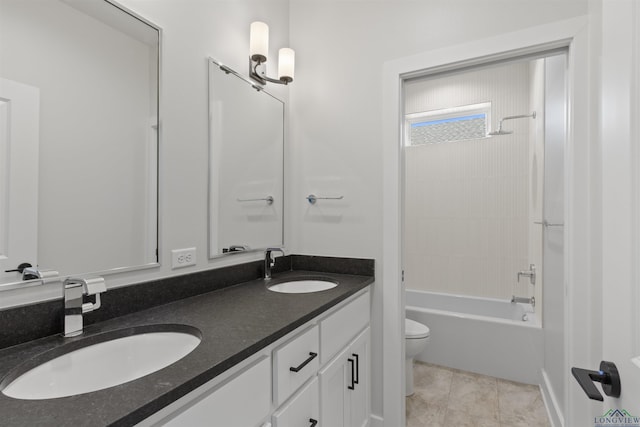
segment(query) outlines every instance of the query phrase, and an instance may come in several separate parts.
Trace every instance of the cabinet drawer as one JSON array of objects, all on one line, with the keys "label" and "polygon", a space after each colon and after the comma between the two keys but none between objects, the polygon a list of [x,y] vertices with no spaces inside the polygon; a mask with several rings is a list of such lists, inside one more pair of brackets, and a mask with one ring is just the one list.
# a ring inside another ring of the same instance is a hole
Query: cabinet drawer
[{"label": "cabinet drawer", "polygon": [[274,350],[273,355],[274,375],[273,373],[274,402],[276,406],[279,406],[312,376],[316,373],[319,367],[319,332],[317,326],[313,326],[280,347]]},{"label": "cabinet drawer", "polygon": [[256,426],[268,415],[271,408],[270,390],[271,358],[265,357],[254,365],[248,368],[184,411],[163,425],[180,427],[189,426],[238,427]]},{"label": "cabinet drawer", "polygon": [[320,323],[320,336],[322,353],[320,360],[321,364],[324,365],[343,348],[362,330],[366,327],[370,320],[370,294],[368,291],[350,303],[324,319]]},{"label": "cabinet drawer", "polygon": [[317,376],[311,381],[285,405],[273,414],[272,419],[273,427],[308,427],[317,424],[319,413],[319,393]]}]

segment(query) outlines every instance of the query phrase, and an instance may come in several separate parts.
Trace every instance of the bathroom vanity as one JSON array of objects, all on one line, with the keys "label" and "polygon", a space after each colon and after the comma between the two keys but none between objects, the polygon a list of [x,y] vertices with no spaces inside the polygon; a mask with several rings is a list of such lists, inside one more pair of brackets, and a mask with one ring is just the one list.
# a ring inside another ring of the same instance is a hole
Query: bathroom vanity
[{"label": "bathroom vanity", "polygon": [[368,424],[370,409],[369,399],[370,393],[369,343],[370,293],[364,289],[286,336],[258,352],[220,377],[210,381],[142,422],[139,426],[157,426],[216,425],[228,427],[266,425],[270,421],[273,426],[286,427],[324,425],[329,426],[364,426]]},{"label": "bathroom vanity", "polygon": [[[2,425],[13,426],[48,424],[59,426],[102,425],[178,425],[263,426],[313,425],[313,419],[320,425],[366,425],[369,418],[369,321],[370,299],[369,285],[374,281],[372,264],[368,275],[338,268],[326,269],[314,262],[306,263],[311,257],[300,257],[297,267],[308,268],[274,272],[274,280],[292,280],[309,277],[321,277],[339,282],[338,286],[321,292],[290,294],[269,291],[266,280],[258,278],[240,283],[216,278],[214,269],[208,282],[225,281],[226,287],[88,325],[81,337],[66,339],[59,335],[49,336],[0,350],[0,388],[4,387],[24,361],[67,345],[113,331],[152,325],[183,325],[200,330],[201,342],[192,352],[172,365],[133,381],[105,389],[78,395],[53,399],[33,400],[14,399],[0,393],[0,411],[3,415]],[[189,274],[176,283],[188,283]],[[110,305],[107,291],[103,305]],[[248,263],[249,269],[255,270],[256,263]],[[110,302],[115,303],[116,288]],[[302,416],[309,424],[300,424]],[[344,422],[333,421],[338,415]]]}]

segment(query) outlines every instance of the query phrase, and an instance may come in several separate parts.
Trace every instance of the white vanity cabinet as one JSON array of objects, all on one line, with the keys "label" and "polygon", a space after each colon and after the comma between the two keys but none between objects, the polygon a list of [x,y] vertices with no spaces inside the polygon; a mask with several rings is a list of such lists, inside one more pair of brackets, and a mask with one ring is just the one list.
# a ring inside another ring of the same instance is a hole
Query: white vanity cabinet
[{"label": "white vanity cabinet", "polygon": [[[365,292],[352,301],[318,320],[316,325],[293,338],[273,353],[274,365],[274,402],[278,407],[299,382],[304,381],[312,374],[313,378],[301,390],[296,392],[272,417],[273,427],[305,426],[331,427],[368,426],[370,415],[370,347],[369,343],[370,301],[370,292]],[[298,361],[306,362],[307,374],[297,377],[289,369]],[[319,338],[319,357],[312,356],[313,340],[317,343]],[[282,357],[282,353],[296,353],[296,357]],[[276,360],[288,360],[284,363],[277,363]]]},{"label": "white vanity cabinet", "polygon": [[[337,347],[337,342],[342,345],[337,355],[321,368],[319,372],[320,390],[320,415],[321,425],[325,427],[363,427],[369,425],[370,413],[370,347],[369,308],[368,299],[364,301],[365,294],[321,323],[322,338],[328,341],[321,341],[322,351],[326,348],[333,349]],[[342,324],[339,334],[335,328]]]},{"label": "white vanity cabinet", "polygon": [[271,408],[271,359],[265,356],[225,382],[209,394],[205,393],[196,400],[196,402],[167,421],[163,421],[158,424],[173,427],[196,426],[229,427],[243,427],[256,426],[264,420]]},{"label": "white vanity cabinet", "polygon": [[197,389],[140,423],[139,427],[148,426],[279,427],[325,427],[368,426],[370,417],[370,293],[366,289],[347,302],[312,320],[215,379]]}]

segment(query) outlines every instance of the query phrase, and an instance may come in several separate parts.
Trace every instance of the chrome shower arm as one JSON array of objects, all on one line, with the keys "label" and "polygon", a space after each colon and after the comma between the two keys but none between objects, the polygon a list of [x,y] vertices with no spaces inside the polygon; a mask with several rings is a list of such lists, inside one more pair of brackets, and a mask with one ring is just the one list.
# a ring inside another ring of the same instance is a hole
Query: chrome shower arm
[{"label": "chrome shower arm", "polygon": [[502,127],[504,121],[509,120],[524,118],[531,118],[535,119],[536,117],[536,113],[535,110],[532,114],[524,115],[515,115],[503,117],[499,122],[498,130],[494,132],[490,132],[489,135],[498,135],[509,134],[513,132],[511,131],[503,131]]},{"label": "chrome shower arm", "polygon": [[501,123],[506,120],[516,119],[523,118],[528,118],[530,117],[535,119],[536,118],[536,114],[535,110],[532,114],[524,115],[519,115],[507,116],[501,119],[500,123]]}]

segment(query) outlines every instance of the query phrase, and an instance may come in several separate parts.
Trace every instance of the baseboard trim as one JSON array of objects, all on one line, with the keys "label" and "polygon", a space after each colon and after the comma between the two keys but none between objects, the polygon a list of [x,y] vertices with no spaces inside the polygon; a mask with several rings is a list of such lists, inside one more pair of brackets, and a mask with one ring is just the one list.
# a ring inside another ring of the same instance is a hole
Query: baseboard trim
[{"label": "baseboard trim", "polygon": [[383,418],[374,414],[371,414],[370,417],[370,427],[382,427],[384,426],[384,422]]},{"label": "baseboard trim", "polygon": [[558,401],[552,388],[546,371],[543,368],[541,371],[543,383],[540,386],[542,396],[549,419],[552,427],[565,427],[564,418],[562,410],[559,406]]}]

